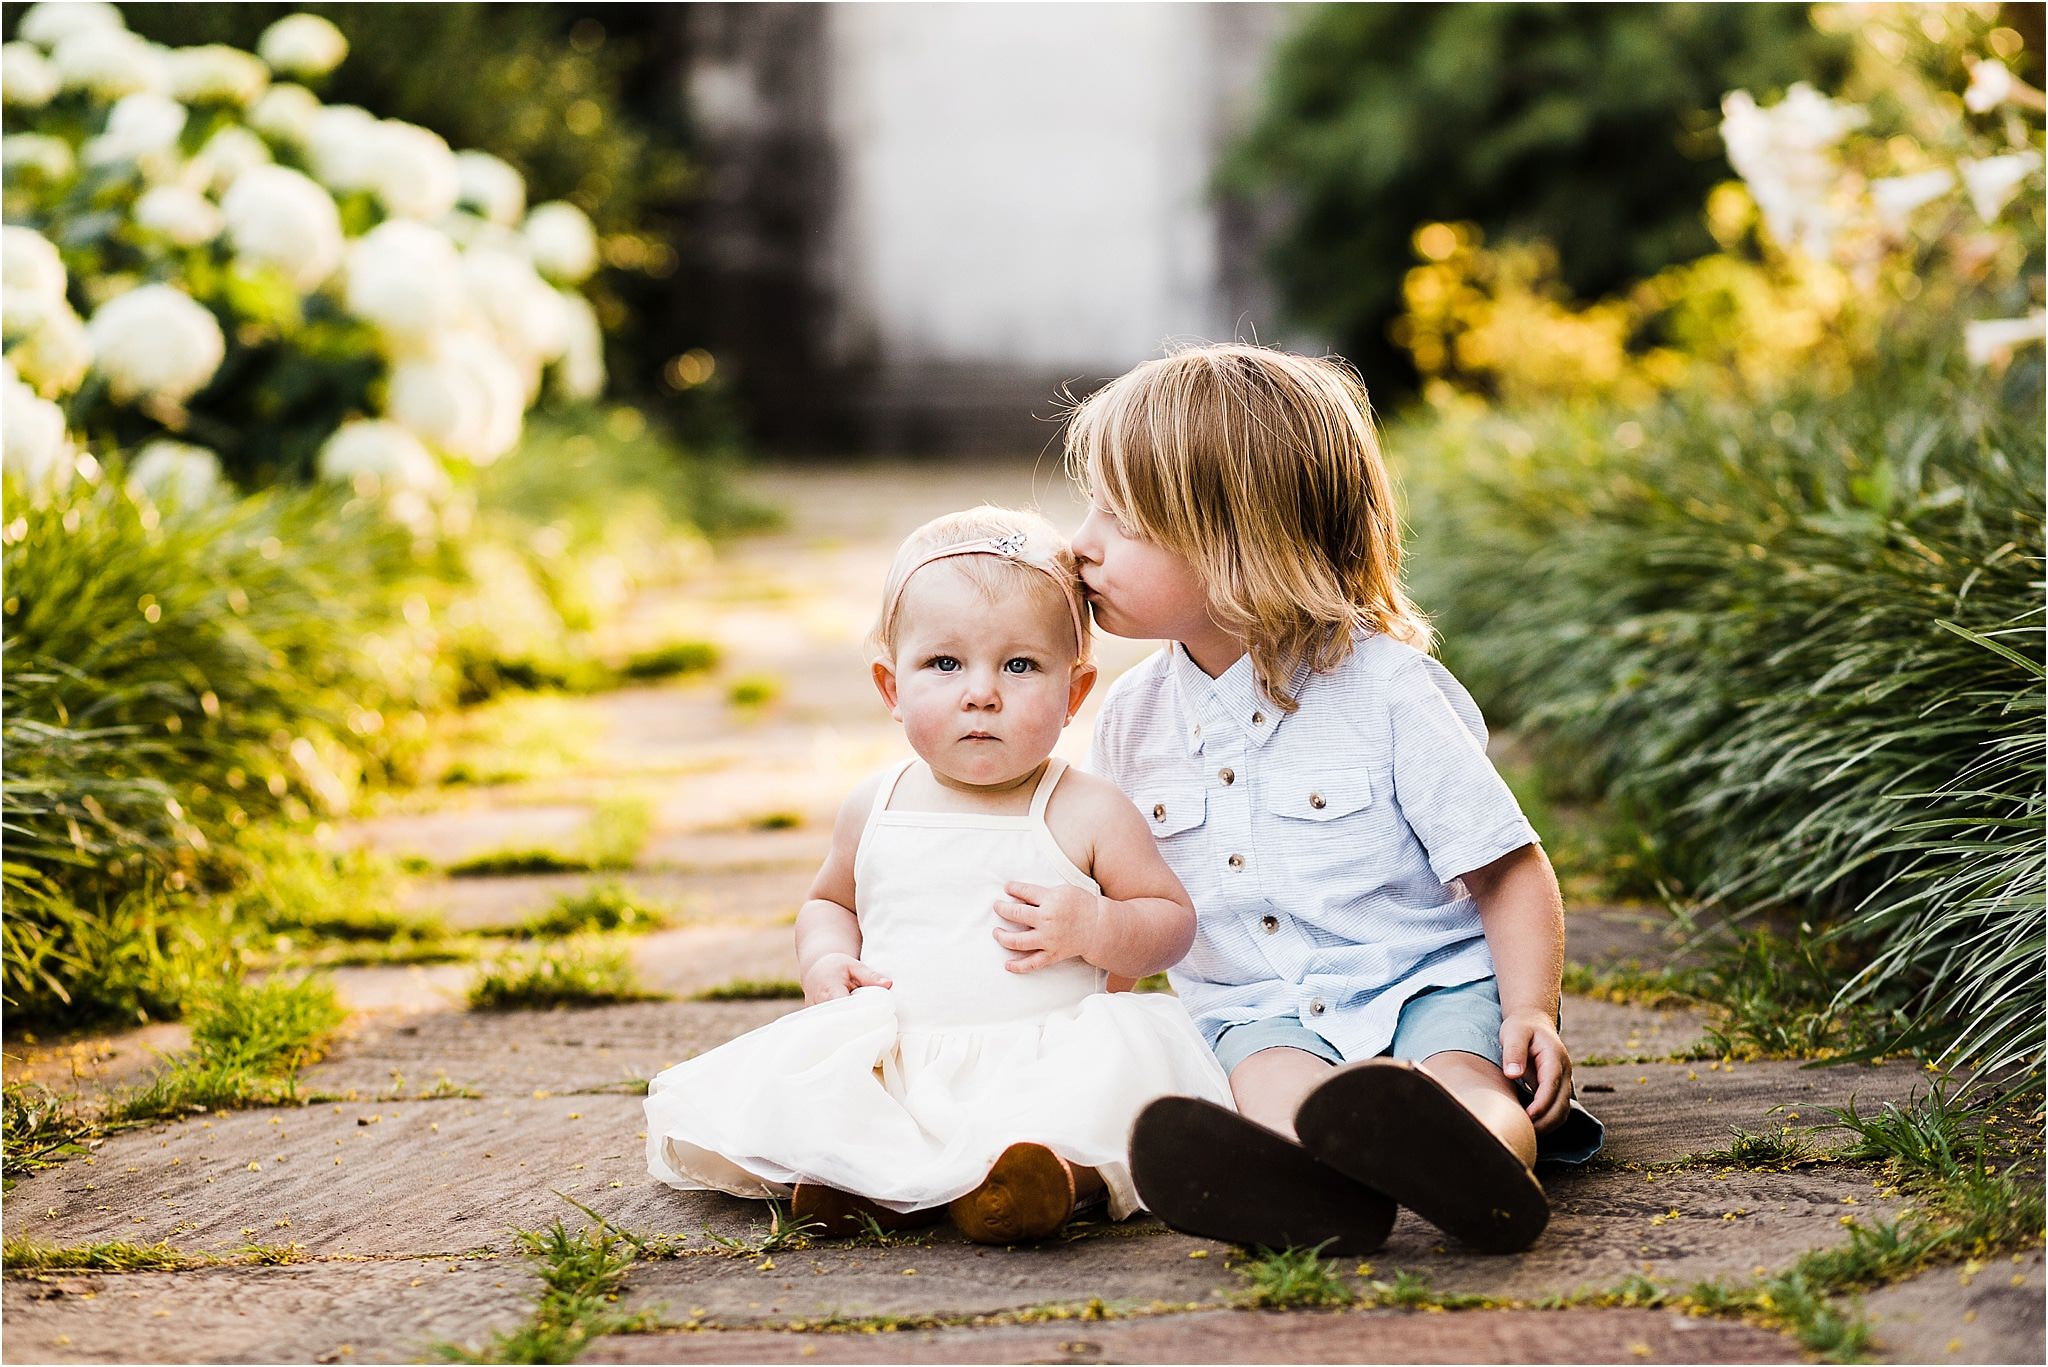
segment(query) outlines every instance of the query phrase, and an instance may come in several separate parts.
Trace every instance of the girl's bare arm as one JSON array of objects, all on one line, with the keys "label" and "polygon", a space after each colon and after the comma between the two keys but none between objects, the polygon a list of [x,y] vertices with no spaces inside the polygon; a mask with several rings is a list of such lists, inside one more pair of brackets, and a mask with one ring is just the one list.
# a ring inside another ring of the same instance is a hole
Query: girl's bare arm
[{"label": "girl's bare arm", "polygon": [[868,985],[889,986],[888,980],[860,961],[862,939],[853,907],[856,899],[854,865],[860,839],[880,778],[871,779],[858,786],[842,805],[834,824],[833,843],[796,918],[795,940],[799,977],[809,1004],[849,994],[855,987]]}]

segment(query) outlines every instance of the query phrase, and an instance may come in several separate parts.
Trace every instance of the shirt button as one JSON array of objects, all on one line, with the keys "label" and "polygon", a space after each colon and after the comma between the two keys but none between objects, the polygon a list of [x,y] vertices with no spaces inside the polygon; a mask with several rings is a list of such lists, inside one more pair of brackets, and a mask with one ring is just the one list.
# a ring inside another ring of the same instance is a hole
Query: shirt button
[{"label": "shirt button", "polygon": [[1310,1002],[1309,1007],[1309,1013],[1313,1016],[1319,1017],[1324,1014],[1326,1009],[1325,1004],[1322,1000],[1317,999]]},{"label": "shirt button", "polygon": [[1218,780],[1225,786],[1231,785],[1234,781],[1235,776],[1233,768],[1225,767],[1218,771]]},{"label": "shirt button", "polygon": [[1241,870],[1245,864],[1245,858],[1240,854],[1231,854],[1228,858],[1227,862],[1230,868],[1234,870]]},{"label": "shirt button", "polygon": [[1262,917],[1260,923],[1263,930],[1268,934],[1276,933],[1279,926],[1278,918],[1270,914]]},{"label": "shirt button", "polygon": [[1312,792],[1309,797],[1309,803],[1312,808],[1319,810],[1323,809],[1328,805],[1323,795],[1318,792]]},{"label": "shirt button", "polygon": [[1154,805],[1152,812],[1153,818],[1157,821],[1163,821],[1166,815],[1166,807],[1162,802]]},{"label": "shirt button", "polygon": [[1251,720],[1253,725],[1263,725],[1266,719],[1265,714],[1261,711],[1255,711],[1252,715]]}]

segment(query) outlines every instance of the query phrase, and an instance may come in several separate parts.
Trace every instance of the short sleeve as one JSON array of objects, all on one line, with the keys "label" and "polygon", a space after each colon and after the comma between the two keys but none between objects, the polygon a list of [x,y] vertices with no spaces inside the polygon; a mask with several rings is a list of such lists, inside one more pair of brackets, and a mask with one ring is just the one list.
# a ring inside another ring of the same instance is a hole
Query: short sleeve
[{"label": "short sleeve", "polygon": [[1117,777],[1113,770],[1109,738],[1113,712],[1113,706],[1105,705],[1097,717],[1091,733],[1091,743],[1081,766],[1084,771],[1116,783]]},{"label": "short sleeve", "polygon": [[1420,655],[1389,676],[1386,693],[1395,801],[1426,852],[1432,871],[1446,883],[1540,839],[1485,753],[1486,729],[1478,708],[1461,684],[1437,660]]}]

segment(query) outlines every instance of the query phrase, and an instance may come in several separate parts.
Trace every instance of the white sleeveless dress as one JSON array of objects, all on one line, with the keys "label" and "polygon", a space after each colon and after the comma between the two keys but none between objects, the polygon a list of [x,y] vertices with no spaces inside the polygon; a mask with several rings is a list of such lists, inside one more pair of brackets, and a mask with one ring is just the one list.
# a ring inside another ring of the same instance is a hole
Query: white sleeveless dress
[{"label": "white sleeveless dress", "polygon": [[1024,975],[1008,972],[993,905],[1010,881],[1099,889],[1062,852],[1043,821],[1047,804],[1067,765],[1053,758],[1024,817],[893,810],[888,805],[909,760],[884,781],[859,842],[855,871],[863,959],[893,982],[805,1008],[657,1075],[646,1099],[649,1172],[671,1186],[762,1198],[785,1196],[799,1179],[851,1191],[899,1212],[942,1204],[977,1187],[1005,1146],[1030,1140],[1102,1174],[1116,1219],[1141,1207],[1128,1172],[1128,1136],[1137,1113],[1155,1097],[1177,1093],[1232,1105],[1226,1075],[1177,1000],[1163,995],[1104,992],[1104,973],[1074,959]]}]

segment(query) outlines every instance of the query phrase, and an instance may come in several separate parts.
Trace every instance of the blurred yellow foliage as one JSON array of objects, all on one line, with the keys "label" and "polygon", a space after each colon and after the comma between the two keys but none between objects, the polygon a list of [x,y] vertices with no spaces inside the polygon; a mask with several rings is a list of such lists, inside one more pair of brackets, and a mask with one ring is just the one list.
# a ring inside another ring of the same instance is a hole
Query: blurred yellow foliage
[{"label": "blurred yellow foliage", "polygon": [[1420,261],[1404,279],[1405,314],[1393,326],[1393,339],[1411,352],[1432,398],[1473,393],[1506,404],[1584,400],[1640,403],[1677,388],[1748,389],[1793,374],[1846,383],[1851,360],[1869,331],[1850,317],[1855,296],[1841,272],[1825,262],[1751,259],[1734,251],[1755,229],[1756,209],[1744,187],[1732,182],[1716,188],[1707,205],[1708,223],[1725,250],[1666,270],[1617,294],[1591,302],[1575,301],[1561,282],[1556,251],[1544,241],[1487,246],[1473,224],[1425,223],[1414,235]]}]

